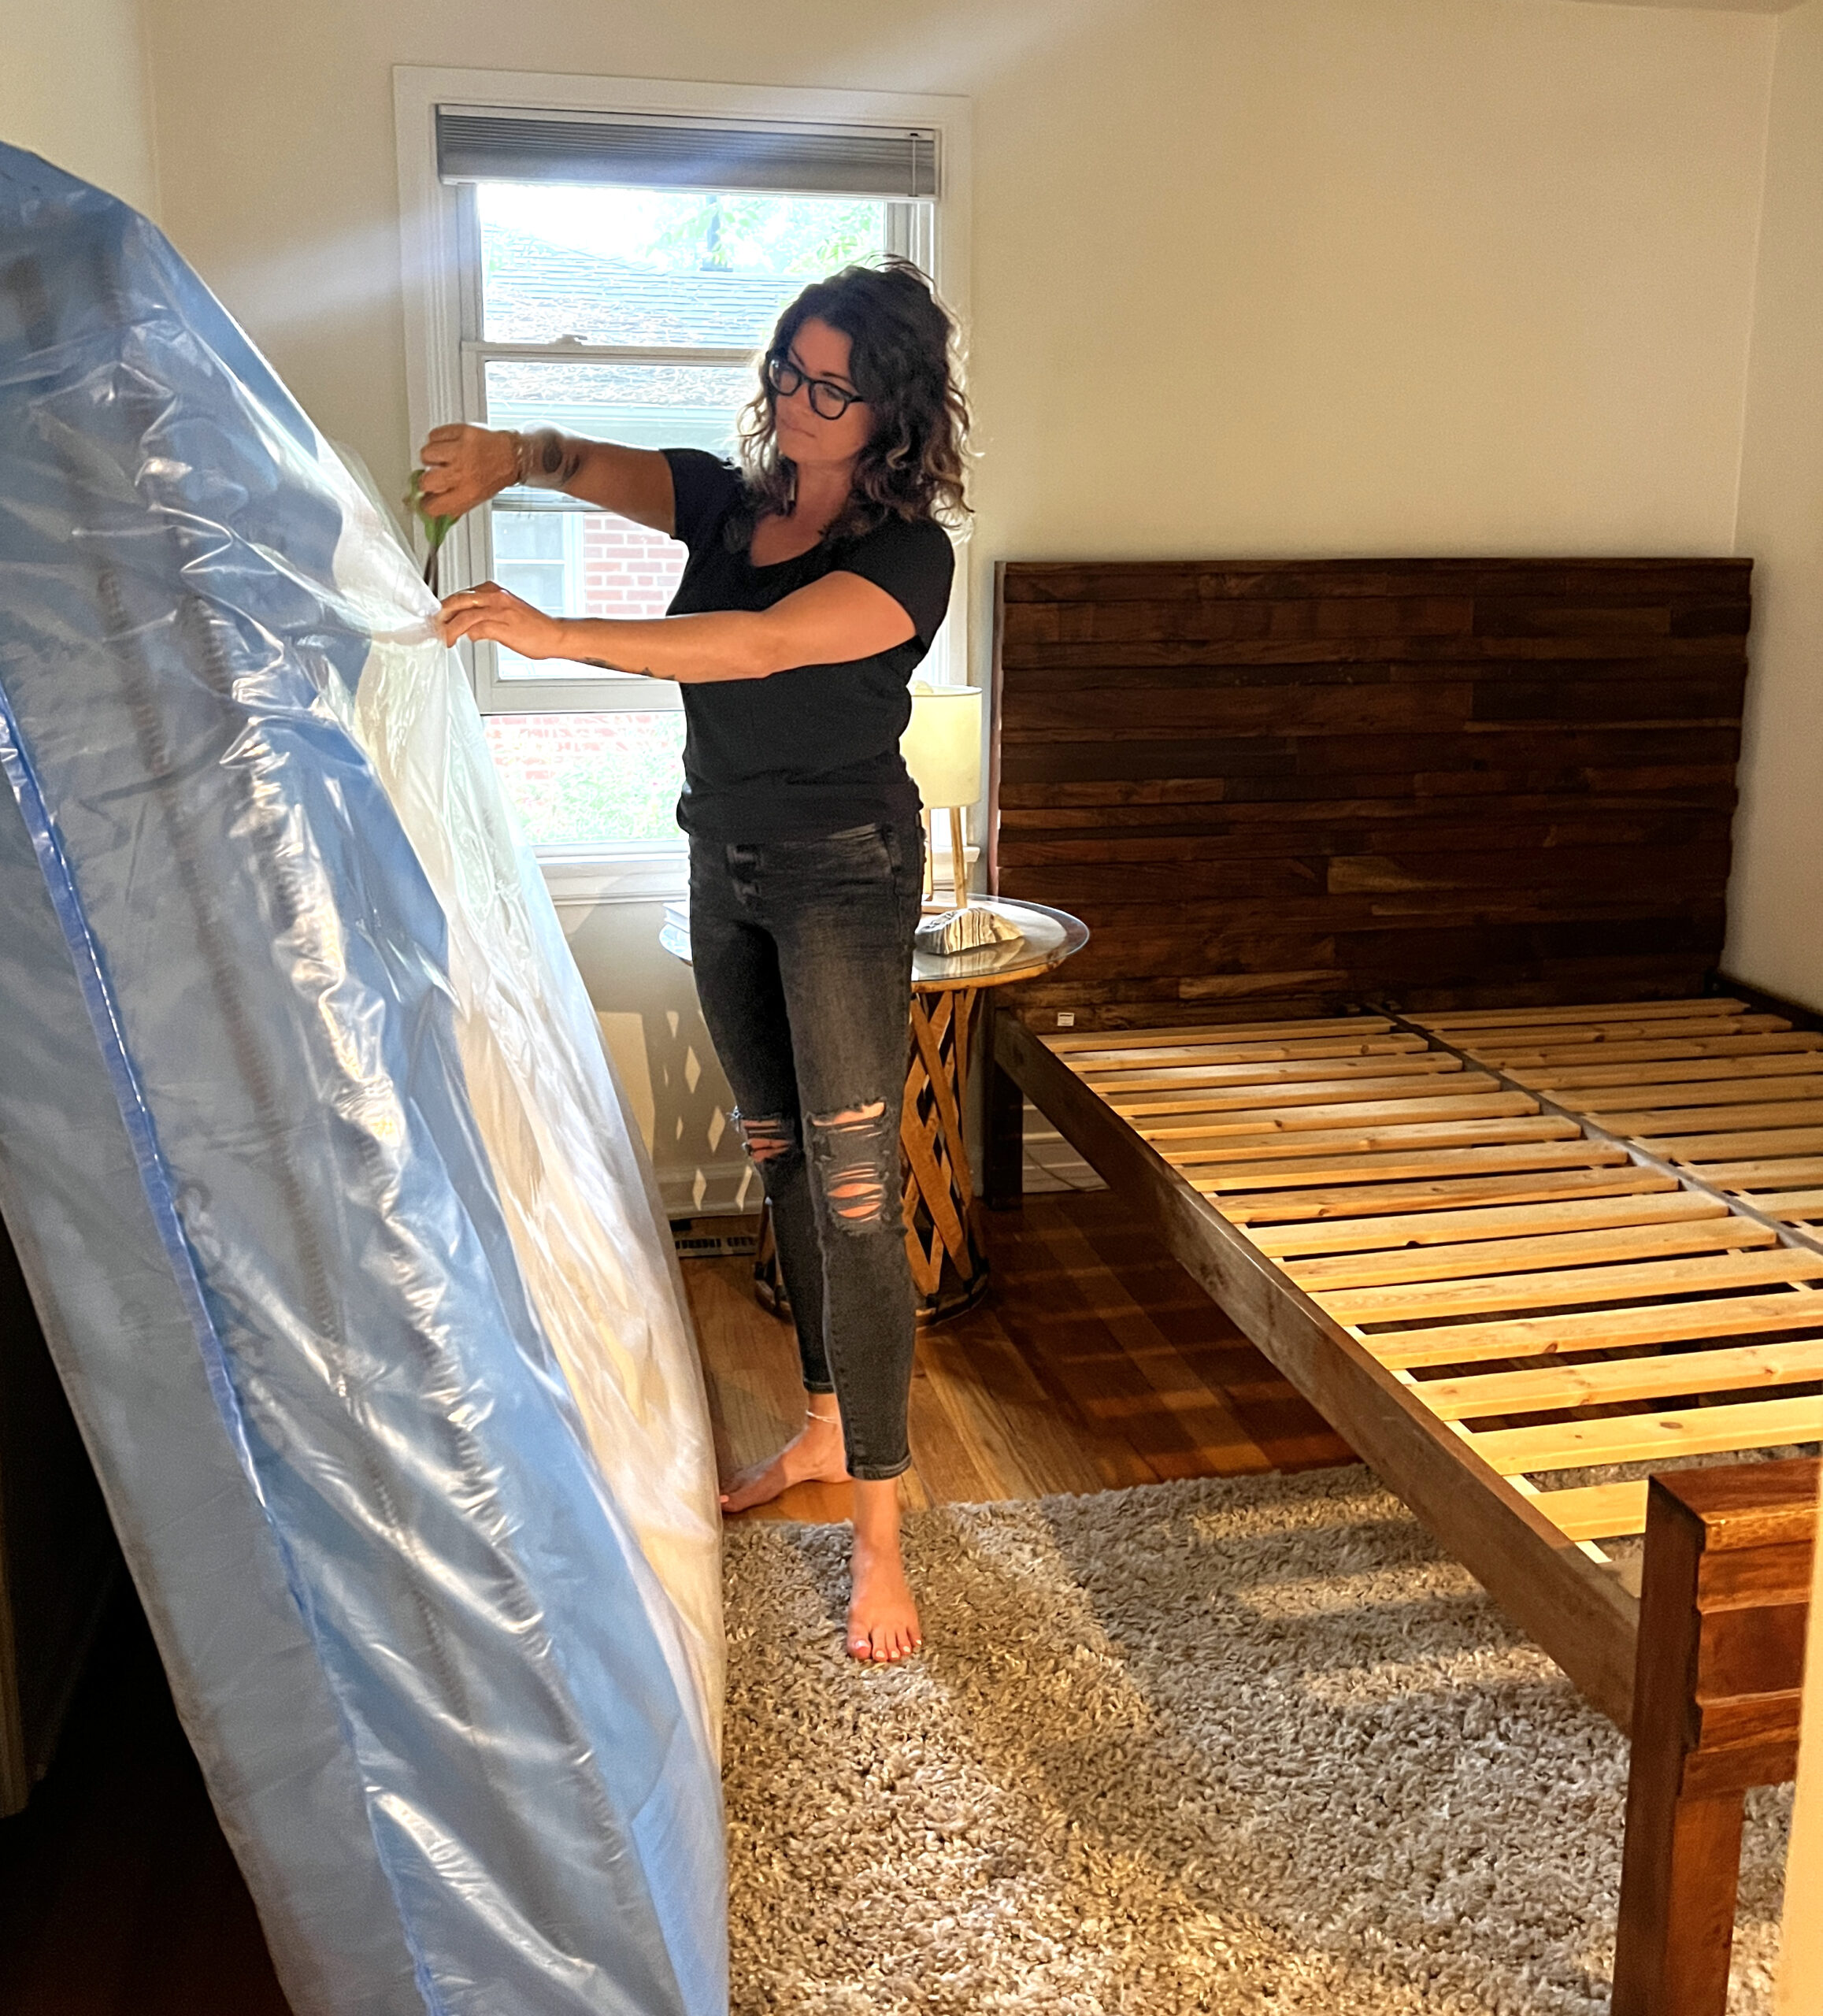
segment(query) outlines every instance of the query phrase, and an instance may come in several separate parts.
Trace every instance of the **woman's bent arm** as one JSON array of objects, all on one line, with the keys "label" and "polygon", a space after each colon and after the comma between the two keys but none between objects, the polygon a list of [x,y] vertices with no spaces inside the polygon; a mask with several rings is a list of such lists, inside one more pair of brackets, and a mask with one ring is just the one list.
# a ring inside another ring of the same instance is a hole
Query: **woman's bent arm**
[{"label": "woman's bent arm", "polygon": [[876,654],[909,641],[915,632],[911,617],[887,591],[857,575],[837,571],[796,591],[763,612],[726,611],[646,620],[553,619],[491,583],[447,597],[439,619],[446,641],[453,643],[463,636],[498,642],[528,658],[561,658],[685,684],[757,679],[798,666],[839,663]]}]

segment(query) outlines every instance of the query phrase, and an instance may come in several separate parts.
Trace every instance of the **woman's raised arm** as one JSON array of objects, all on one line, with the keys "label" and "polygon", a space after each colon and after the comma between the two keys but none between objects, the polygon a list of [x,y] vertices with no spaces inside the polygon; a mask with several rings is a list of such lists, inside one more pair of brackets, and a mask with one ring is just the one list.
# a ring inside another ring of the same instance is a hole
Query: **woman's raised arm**
[{"label": "woman's raised arm", "polygon": [[468,424],[450,424],[432,429],[421,451],[422,502],[428,512],[458,517],[517,482],[562,491],[669,536],[674,532],[674,498],[669,465],[661,453],[565,435],[548,429],[526,435]]}]

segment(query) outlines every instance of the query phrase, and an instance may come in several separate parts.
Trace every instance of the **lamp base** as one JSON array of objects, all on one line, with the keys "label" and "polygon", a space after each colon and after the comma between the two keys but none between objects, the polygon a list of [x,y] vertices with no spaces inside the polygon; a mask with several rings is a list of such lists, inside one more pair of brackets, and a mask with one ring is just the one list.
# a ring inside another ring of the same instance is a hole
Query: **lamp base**
[{"label": "lamp base", "polygon": [[[951,806],[943,808],[948,814],[952,906],[959,911],[968,907],[968,873],[964,807]],[[929,908],[936,899],[936,817],[938,808],[927,806],[923,810],[925,832],[924,893],[925,906]]]}]

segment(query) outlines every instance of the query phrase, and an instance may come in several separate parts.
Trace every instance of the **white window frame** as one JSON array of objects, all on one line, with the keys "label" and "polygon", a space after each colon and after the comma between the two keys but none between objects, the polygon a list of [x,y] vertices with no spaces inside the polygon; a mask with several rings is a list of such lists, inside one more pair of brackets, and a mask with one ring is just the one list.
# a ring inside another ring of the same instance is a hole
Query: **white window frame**
[{"label": "white window frame", "polygon": [[[480,270],[472,248],[472,191],[443,185],[437,172],[435,117],[439,106],[668,115],[679,117],[935,128],[940,191],[931,209],[930,242],[913,247],[951,309],[966,322],[970,266],[971,109],[969,99],[944,96],[398,65],[393,71],[406,332],[408,413],[413,450],[432,428],[478,410],[481,352],[513,348],[464,342],[465,330],[480,321],[464,294]],[[681,704],[674,686],[627,678],[495,679],[491,655],[463,649],[483,712],[665,711]],[[486,578],[490,543],[487,513],[476,511],[454,527],[444,547],[446,586]],[[948,618],[939,670],[954,680],[967,678],[969,601],[965,569],[958,566]],[[588,859],[635,865],[677,857],[682,841],[606,843],[589,850],[555,850],[573,869]],[[649,874],[633,874],[640,900],[649,899]],[[691,353],[692,361],[718,361],[717,353]]]}]

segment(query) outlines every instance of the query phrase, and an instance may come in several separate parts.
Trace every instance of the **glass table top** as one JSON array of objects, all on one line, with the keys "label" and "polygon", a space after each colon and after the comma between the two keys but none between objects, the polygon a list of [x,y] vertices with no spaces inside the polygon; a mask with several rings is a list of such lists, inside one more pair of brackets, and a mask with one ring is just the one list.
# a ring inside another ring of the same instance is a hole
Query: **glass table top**
[{"label": "glass table top", "polygon": [[[937,991],[999,985],[1033,978],[1062,963],[1088,943],[1088,928],[1069,914],[1039,904],[976,896],[971,906],[991,911],[1020,930],[1021,939],[947,954],[913,951],[912,984],[922,990]],[[687,902],[668,904],[659,939],[665,949],[687,963],[690,961]]]}]

